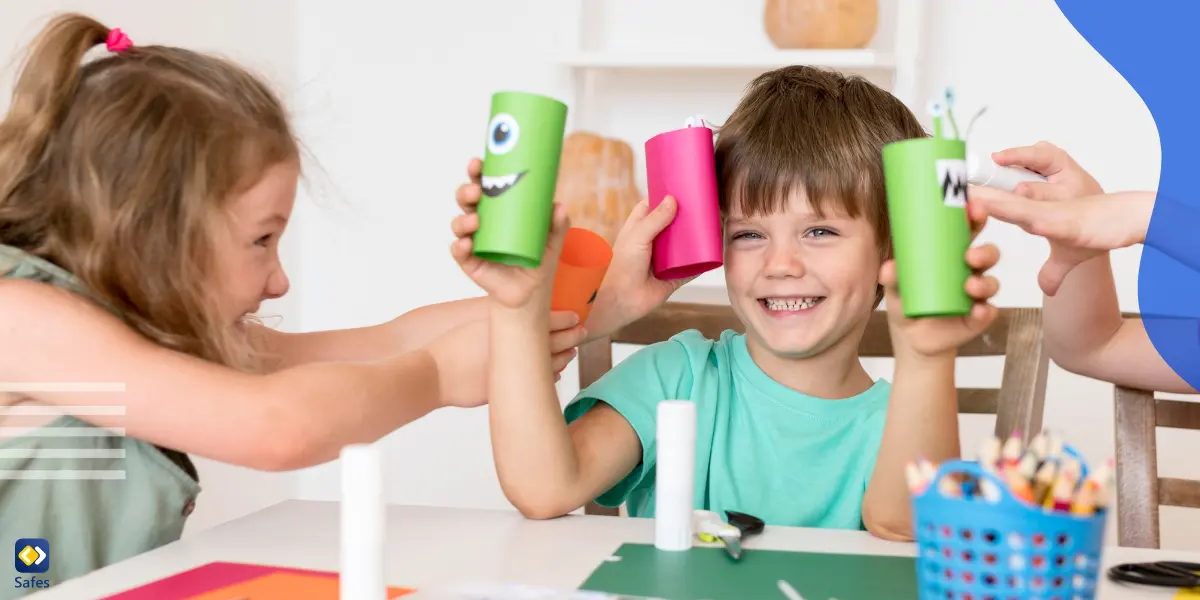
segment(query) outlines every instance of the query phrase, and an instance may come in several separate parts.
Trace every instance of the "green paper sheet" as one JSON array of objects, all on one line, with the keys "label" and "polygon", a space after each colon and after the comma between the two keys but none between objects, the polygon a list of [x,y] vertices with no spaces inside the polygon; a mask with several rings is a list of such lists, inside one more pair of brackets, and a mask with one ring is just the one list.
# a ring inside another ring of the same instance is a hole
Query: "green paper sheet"
[{"label": "green paper sheet", "polygon": [[581,586],[582,590],[675,600],[787,600],[777,585],[783,579],[806,600],[858,600],[863,599],[918,600],[915,558],[908,557],[811,553],[770,550],[746,549],[740,561],[734,561],[720,548],[699,547],[683,552],[658,551],[652,544],[624,544],[616,552],[613,560],[602,563]]}]

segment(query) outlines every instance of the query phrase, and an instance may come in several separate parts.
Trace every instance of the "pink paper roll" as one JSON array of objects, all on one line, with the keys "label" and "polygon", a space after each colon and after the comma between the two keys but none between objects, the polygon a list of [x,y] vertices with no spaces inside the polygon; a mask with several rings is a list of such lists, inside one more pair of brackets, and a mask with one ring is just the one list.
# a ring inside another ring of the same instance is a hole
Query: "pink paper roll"
[{"label": "pink paper roll", "polygon": [[645,143],[649,203],[652,210],[668,195],[676,198],[677,210],[674,220],[654,240],[652,264],[655,277],[665,280],[686,278],[721,266],[723,262],[722,243],[712,130],[706,127],[694,126],[659,134]]}]

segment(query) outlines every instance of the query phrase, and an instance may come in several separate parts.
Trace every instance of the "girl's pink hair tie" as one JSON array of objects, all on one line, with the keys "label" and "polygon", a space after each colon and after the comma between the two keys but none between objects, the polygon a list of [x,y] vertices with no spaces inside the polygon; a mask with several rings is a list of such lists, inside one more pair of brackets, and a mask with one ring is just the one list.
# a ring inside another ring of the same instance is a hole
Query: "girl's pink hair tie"
[{"label": "girl's pink hair tie", "polygon": [[107,37],[106,44],[107,49],[112,52],[121,52],[131,47],[133,44],[132,40],[118,28],[114,28],[109,33]]}]

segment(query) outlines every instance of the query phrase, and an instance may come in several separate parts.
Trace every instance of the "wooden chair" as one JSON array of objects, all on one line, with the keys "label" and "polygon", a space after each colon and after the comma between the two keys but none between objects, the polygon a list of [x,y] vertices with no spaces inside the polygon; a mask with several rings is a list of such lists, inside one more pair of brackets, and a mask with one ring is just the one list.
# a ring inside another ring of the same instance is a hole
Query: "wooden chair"
[{"label": "wooden chair", "polygon": [[1159,549],[1160,543],[1159,507],[1163,505],[1190,508],[1200,508],[1200,481],[1158,477],[1156,440],[1158,427],[1200,430],[1200,403],[1156,398],[1155,392],[1114,385],[1115,437],[1117,493],[1118,546]]},{"label": "wooden chair", "polygon": [[[1002,308],[996,321],[989,330],[960,348],[958,356],[1006,356],[1000,389],[959,388],[958,395],[960,414],[996,414],[995,433],[1005,438],[1015,429],[1028,432],[1041,431],[1049,357],[1043,350],[1041,312],[1039,308]],[[598,339],[580,348],[579,357],[580,390],[586,388],[612,368],[612,343],[647,345],[659,342],[688,329],[697,329],[707,337],[715,339],[727,328],[744,334],[744,328],[727,304],[668,302],[647,316],[617,332],[608,339]],[[893,357],[886,312],[875,311],[861,341],[859,352],[862,357]],[[618,510],[589,503],[585,508],[585,514],[618,515]]]}]

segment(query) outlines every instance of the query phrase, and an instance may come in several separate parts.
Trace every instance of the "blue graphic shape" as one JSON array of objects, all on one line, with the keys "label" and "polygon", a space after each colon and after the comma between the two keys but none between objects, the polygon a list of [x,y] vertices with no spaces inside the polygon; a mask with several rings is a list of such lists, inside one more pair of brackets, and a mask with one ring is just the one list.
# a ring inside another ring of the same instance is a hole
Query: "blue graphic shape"
[{"label": "blue graphic shape", "polygon": [[[1199,84],[1194,76],[1193,60],[1200,55],[1200,38],[1194,31],[1200,19],[1200,2],[1189,0],[1056,0],[1058,7],[1083,38],[1129,83],[1147,106],[1156,123],[1160,139],[1162,162],[1157,198],[1140,263],[1138,277],[1139,306],[1149,338],[1168,365],[1195,389],[1200,389],[1200,220],[1200,185],[1189,180],[1190,173],[1200,161],[1200,121],[1194,110]],[[1123,151],[1119,140],[1113,140],[1111,151],[1117,154]]]}]

